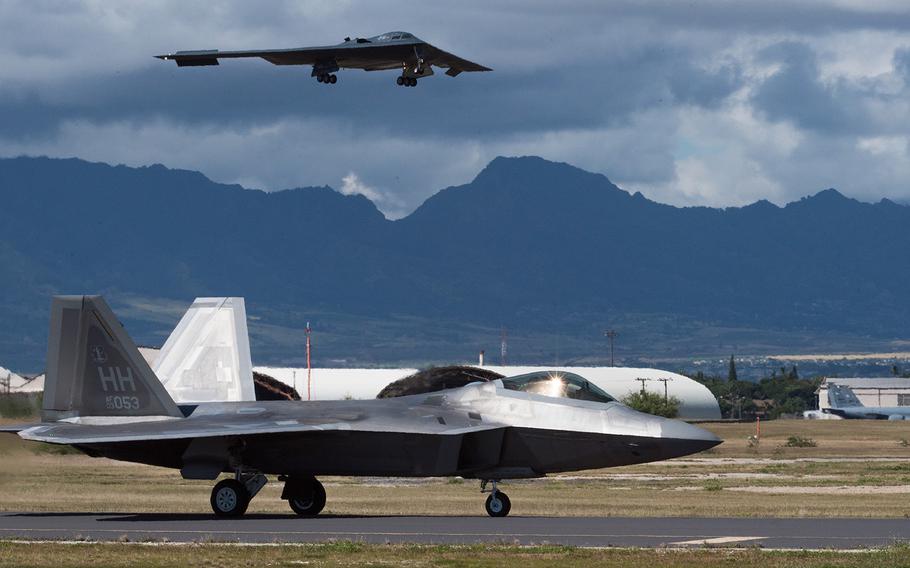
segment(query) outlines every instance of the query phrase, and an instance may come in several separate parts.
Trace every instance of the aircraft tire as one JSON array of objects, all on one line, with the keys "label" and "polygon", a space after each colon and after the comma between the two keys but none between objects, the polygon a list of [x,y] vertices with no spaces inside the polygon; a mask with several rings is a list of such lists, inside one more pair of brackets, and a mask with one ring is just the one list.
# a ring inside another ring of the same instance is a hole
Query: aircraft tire
[{"label": "aircraft tire", "polygon": [[508,497],[505,493],[497,490],[495,500],[492,494],[488,496],[485,504],[485,508],[488,515],[492,517],[504,517],[509,514],[511,507],[510,499]]},{"label": "aircraft tire", "polygon": [[415,78],[409,78],[408,81],[408,86],[411,87],[416,87],[417,85],[417,79]]},{"label": "aircraft tire", "polygon": [[324,76],[320,74],[321,75],[317,75],[316,80],[317,78],[317,82],[322,83],[324,82]]},{"label": "aircraft tire", "polygon": [[403,86],[405,83],[405,79],[403,76],[399,76],[396,80],[397,85],[399,86]]},{"label": "aircraft tire", "polygon": [[333,84],[337,83],[337,75],[333,74],[332,73],[329,77],[329,81],[332,85]]},{"label": "aircraft tire", "polygon": [[312,517],[318,515],[323,509],[326,503],[326,494],[324,486],[318,480],[314,479],[312,486],[312,495],[296,496],[289,496],[288,503],[291,508],[297,515],[305,517]]},{"label": "aircraft tire", "polygon": [[222,517],[238,517],[243,515],[246,511],[251,499],[244,485],[235,479],[225,479],[214,486],[211,494],[210,503],[215,514]]}]

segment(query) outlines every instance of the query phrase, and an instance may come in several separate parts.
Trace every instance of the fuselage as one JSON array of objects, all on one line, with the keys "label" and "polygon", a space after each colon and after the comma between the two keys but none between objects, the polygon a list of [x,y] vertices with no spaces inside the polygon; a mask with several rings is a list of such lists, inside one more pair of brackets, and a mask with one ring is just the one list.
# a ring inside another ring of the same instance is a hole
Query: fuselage
[{"label": "fuselage", "polygon": [[[605,403],[553,397],[504,389],[493,382],[428,394],[369,401],[207,403],[198,405],[184,420],[199,423],[201,429],[227,424],[262,424],[264,429],[274,425],[277,431],[238,436],[230,441],[244,467],[267,474],[294,475],[406,476],[459,476],[485,479],[535,477],[558,472],[619,466],[661,460],[691,454],[721,443],[711,432],[686,423],[639,413],[617,402]],[[103,426],[94,426],[99,435],[76,445],[91,455],[174,468],[185,468],[191,439],[104,442]],[[318,424],[318,431],[281,432],[279,425]]]}]

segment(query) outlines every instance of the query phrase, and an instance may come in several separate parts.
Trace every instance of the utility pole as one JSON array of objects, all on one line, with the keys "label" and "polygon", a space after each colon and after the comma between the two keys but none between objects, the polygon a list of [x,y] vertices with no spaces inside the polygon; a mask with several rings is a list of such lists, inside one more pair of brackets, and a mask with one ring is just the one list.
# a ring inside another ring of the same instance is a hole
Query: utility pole
[{"label": "utility pole", "polygon": [[615,366],[614,361],[614,339],[618,334],[615,330],[607,330],[603,332],[604,336],[608,337],[610,344],[610,356],[611,354],[610,365],[611,367]]},{"label": "utility pole", "polygon": [[658,378],[657,380],[662,382],[664,383],[665,393],[665,402],[668,402],[668,382],[673,381],[673,378]]},{"label": "utility pole", "polygon": [[307,321],[306,330],[306,351],[307,373],[307,401],[311,400],[311,330],[310,323]]},{"label": "utility pole", "polygon": [[634,380],[640,381],[642,386],[641,387],[641,393],[643,396],[646,392],[645,387],[645,383],[648,381],[653,380],[649,378],[637,378]]},{"label": "utility pole", "polygon": [[504,325],[501,329],[501,366],[507,366],[507,331]]}]

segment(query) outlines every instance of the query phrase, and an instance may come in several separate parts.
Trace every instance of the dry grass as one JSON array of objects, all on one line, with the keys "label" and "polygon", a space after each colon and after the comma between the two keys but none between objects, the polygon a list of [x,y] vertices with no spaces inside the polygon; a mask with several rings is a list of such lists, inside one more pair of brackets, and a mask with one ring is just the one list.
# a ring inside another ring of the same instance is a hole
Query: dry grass
[{"label": "dry grass", "polygon": [[[607,516],[693,516],[910,517],[910,500],[894,491],[910,491],[910,448],[900,446],[899,440],[908,436],[904,422],[832,421],[775,421],[762,425],[763,437],[756,449],[745,442],[755,425],[731,424],[706,424],[728,441],[714,451],[690,458],[639,466],[591,471],[539,480],[506,483],[504,487],[511,497],[514,515]],[[0,511],[161,512],[207,513],[211,482],[182,480],[176,471],[74,455],[47,454],[47,446],[29,443],[8,435],[0,435]],[[325,478],[329,498],[326,513],[345,514],[410,514],[483,515],[482,500],[476,481],[440,479],[419,480],[346,478]],[[250,512],[291,512],[280,498],[280,483],[272,483],[251,503]],[[790,435],[809,437],[819,443],[815,448],[784,448],[784,444]]]},{"label": "dry grass", "polygon": [[256,566],[396,566],[427,567],[444,566],[509,567],[519,565],[528,568],[558,565],[562,566],[637,567],[701,567],[734,566],[738,568],[853,567],[876,567],[907,566],[908,549],[902,547],[859,553],[829,552],[766,552],[754,549],[740,550],[669,550],[587,549],[548,546],[526,547],[478,545],[470,546],[367,545],[343,542],[333,544],[242,547],[210,544],[177,546],[153,546],[117,543],[98,544],[26,543],[0,543],[0,566],[51,568],[122,566],[126,567],[203,566],[207,567]]}]

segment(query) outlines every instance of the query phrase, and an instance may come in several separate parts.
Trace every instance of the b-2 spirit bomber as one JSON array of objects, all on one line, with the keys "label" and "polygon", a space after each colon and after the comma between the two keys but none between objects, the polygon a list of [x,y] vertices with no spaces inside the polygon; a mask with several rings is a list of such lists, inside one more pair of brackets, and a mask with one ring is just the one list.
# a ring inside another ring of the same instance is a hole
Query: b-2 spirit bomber
[{"label": "b-2 spirit bomber", "polygon": [[208,50],[184,51],[154,56],[158,59],[175,61],[179,67],[219,65],[219,59],[244,58],[261,58],[275,65],[312,65],[311,76],[324,84],[335,84],[337,80],[336,72],[342,69],[361,69],[366,71],[401,70],[401,74],[396,81],[399,86],[415,87],[419,79],[433,75],[433,66],[447,69],[445,74],[454,77],[463,72],[492,71],[487,67],[464,59],[436,47],[407,32],[398,31],[367,38],[348,38],[336,45],[277,49],[230,51]]},{"label": "b-2 spirit bomber", "polygon": [[169,395],[101,296],[60,296],[52,300],[45,392],[41,425],[0,428],[28,440],[71,445],[89,455],[178,469],[184,478],[216,480],[224,472],[232,475],[214,485],[209,502],[219,516],[240,516],[271,475],[284,482],[282,495],[293,511],[302,516],[318,515],[326,503],[326,493],[319,476],[394,476],[411,477],[456,476],[480,480],[487,513],[497,518],[509,514],[510,498],[498,488],[501,480],[541,477],[551,473],[643,463],[692,454],[718,445],[722,440],[698,426],[633,411],[581,377],[570,373],[539,372],[423,394],[359,401],[273,401],[215,402],[179,406]]}]

